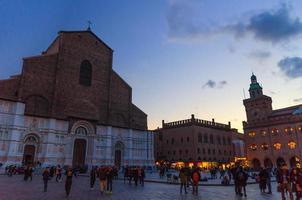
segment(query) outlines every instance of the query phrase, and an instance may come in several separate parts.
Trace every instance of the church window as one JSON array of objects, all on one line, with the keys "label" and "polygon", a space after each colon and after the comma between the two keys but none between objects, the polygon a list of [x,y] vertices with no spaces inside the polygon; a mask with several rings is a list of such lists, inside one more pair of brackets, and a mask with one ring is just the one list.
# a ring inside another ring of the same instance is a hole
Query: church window
[{"label": "church window", "polygon": [[81,64],[80,69],[80,74],[79,83],[84,86],[91,86],[92,72],[92,66],[88,60],[84,60]]},{"label": "church window", "polygon": [[267,143],[263,143],[261,146],[262,150],[266,151],[268,148],[268,144]]},{"label": "church window", "polygon": [[81,135],[87,135],[87,129],[81,126],[79,127],[75,130],[75,132],[76,134]]}]

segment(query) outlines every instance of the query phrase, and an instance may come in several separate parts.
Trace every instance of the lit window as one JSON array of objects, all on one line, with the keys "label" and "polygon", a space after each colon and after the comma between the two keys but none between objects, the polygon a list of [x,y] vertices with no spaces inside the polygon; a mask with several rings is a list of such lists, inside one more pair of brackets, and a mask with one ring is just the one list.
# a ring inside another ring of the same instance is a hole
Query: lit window
[{"label": "lit window", "polygon": [[262,136],[266,136],[267,134],[268,133],[264,130],[262,130],[261,133]]},{"label": "lit window", "polygon": [[280,131],[278,129],[274,128],[274,130],[273,128],[271,132],[274,134],[276,134]]},{"label": "lit window", "polygon": [[255,137],[256,133],[254,132],[250,132],[248,133],[249,137]]},{"label": "lit window", "polygon": [[264,151],[268,149],[268,144],[267,143],[263,143],[261,146],[261,147]]},{"label": "lit window", "polygon": [[302,130],[302,126],[299,126],[298,129],[300,132]]},{"label": "lit window", "polygon": [[250,144],[250,148],[252,151],[256,151],[257,149],[257,145],[256,144],[252,144],[251,146]]},{"label": "lit window", "polygon": [[295,149],[296,147],[296,143],[294,141],[290,141],[288,144],[289,148],[291,149]]},{"label": "lit window", "polygon": [[285,133],[286,133],[290,134],[294,132],[294,128],[290,127],[288,127],[284,129]]},{"label": "lit window", "polygon": [[280,150],[281,148],[281,143],[278,142],[273,145],[276,150]]}]

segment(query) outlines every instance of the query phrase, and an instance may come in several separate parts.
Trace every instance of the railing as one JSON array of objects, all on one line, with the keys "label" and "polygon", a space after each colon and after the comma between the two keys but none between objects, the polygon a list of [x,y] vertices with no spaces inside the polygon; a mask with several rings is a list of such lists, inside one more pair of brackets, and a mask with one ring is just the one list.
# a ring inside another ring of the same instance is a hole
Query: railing
[{"label": "railing", "polygon": [[163,121],[163,128],[169,128],[182,126],[187,125],[197,125],[207,127],[222,129],[231,130],[231,128],[230,124],[225,124],[219,123],[212,121],[203,120],[199,119],[192,118],[190,119],[181,120],[167,123],[164,123]]}]

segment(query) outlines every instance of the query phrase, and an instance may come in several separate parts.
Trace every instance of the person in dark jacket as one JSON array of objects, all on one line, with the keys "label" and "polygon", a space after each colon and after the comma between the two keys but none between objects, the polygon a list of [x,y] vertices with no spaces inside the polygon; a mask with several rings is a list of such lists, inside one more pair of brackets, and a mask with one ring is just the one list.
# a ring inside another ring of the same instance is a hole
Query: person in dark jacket
[{"label": "person in dark jacket", "polygon": [[107,192],[110,194],[112,194],[112,185],[113,185],[112,183],[114,175],[114,172],[112,167],[108,167],[106,171],[106,176],[107,188]]},{"label": "person in dark jacket", "polygon": [[139,176],[138,172],[139,174],[137,166],[134,170],[133,175],[133,177],[135,184],[136,187],[138,184],[138,180]]},{"label": "person in dark jacket", "polygon": [[47,192],[47,188],[49,177],[50,176],[49,169],[48,168],[44,169],[44,170],[42,174],[44,185],[44,192]]},{"label": "person in dark jacket", "polygon": [[94,185],[96,180],[96,168],[94,167],[93,166],[90,172],[90,189],[93,190],[94,189]]},{"label": "person in dark jacket", "polygon": [[261,192],[264,193],[265,193],[267,183],[266,182],[269,175],[268,174],[266,169],[261,168],[260,170],[259,177],[259,187]]},{"label": "person in dark jacket", "polygon": [[71,167],[69,167],[66,172],[66,176],[65,187],[66,196],[68,197],[70,193],[72,182],[73,172]]},{"label": "person in dark jacket", "polygon": [[238,194],[241,196],[243,196],[242,191],[243,190],[245,198],[247,196],[246,192],[246,188],[248,176],[246,172],[243,170],[242,166],[240,166],[237,171],[235,176],[236,182],[238,185]]},{"label": "person in dark jacket", "polygon": [[143,167],[139,168],[139,181],[142,186],[144,186],[145,172],[143,168],[141,168]]}]

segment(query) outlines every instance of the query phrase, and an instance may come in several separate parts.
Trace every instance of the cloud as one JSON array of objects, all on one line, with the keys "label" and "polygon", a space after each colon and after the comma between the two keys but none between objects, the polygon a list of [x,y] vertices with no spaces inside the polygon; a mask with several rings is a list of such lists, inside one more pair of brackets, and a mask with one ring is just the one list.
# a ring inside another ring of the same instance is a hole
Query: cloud
[{"label": "cloud", "polygon": [[262,61],[268,59],[270,56],[271,58],[271,52],[269,51],[257,50],[253,50],[255,51],[250,52],[248,56],[251,58],[256,59],[260,61]]},{"label": "cloud", "polygon": [[216,89],[214,88],[220,89],[224,87],[226,84],[227,86],[227,81],[224,80],[222,81],[217,82],[213,80],[209,80],[201,87],[203,88],[207,88]]},{"label": "cloud", "polygon": [[202,20],[206,16],[202,16],[200,9],[199,13],[195,12],[196,8],[191,4],[196,1],[171,1],[167,17],[169,37],[179,39],[201,39],[205,37],[221,34],[230,34],[237,38],[241,38],[250,35],[259,40],[274,43],[286,41],[301,34],[302,32],[302,23],[298,17],[295,18],[290,16],[291,9],[287,5],[283,4],[277,9],[273,10],[267,10],[256,13],[248,17],[246,21],[239,21],[235,23],[230,23],[222,25],[213,24],[205,24]]},{"label": "cloud", "polygon": [[292,100],[297,103],[302,102],[302,98],[299,98],[297,99]]},{"label": "cloud", "polygon": [[286,58],[282,59],[278,62],[278,66],[281,71],[289,78],[297,78],[302,76],[302,58],[300,57],[284,57]]}]

